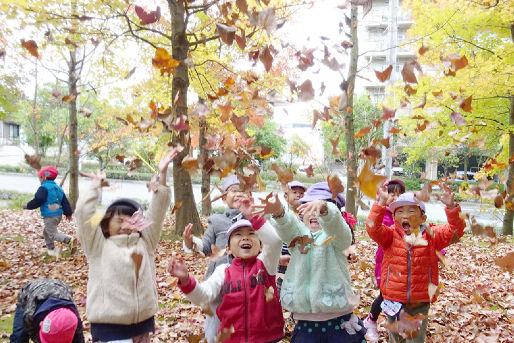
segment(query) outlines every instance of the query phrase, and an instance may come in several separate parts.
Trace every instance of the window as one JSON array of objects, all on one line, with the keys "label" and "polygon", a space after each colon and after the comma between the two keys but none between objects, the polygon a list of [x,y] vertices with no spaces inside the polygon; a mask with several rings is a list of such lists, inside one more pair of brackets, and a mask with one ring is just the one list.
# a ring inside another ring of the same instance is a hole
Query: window
[{"label": "window", "polygon": [[19,125],[15,124],[8,124],[9,130],[9,139],[12,140],[19,138]]}]

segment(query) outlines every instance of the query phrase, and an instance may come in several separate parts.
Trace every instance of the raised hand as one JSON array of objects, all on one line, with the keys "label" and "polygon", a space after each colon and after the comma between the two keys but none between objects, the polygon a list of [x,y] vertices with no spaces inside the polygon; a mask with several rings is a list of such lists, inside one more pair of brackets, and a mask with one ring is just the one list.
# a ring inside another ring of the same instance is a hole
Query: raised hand
[{"label": "raised hand", "polygon": [[256,212],[261,215],[270,214],[274,216],[274,217],[278,217],[282,215],[284,213],[284,209],[278,197],[278,194],[275,193],[274,201],[270,201],[271,198],[273,193],[271,193],[264,199],[259,199],[262,203],[262,205],[256,205],[255,208],[259,208],[260,210]]},{"label": "raised hand", "polygon": [[378,204],[382,206],[387,206],[397,199],[398,195],[399,194],[393,193],[388,193],[386,185],[381,185],[378,189],[379,195]]},{"label": "raised hand", "polygon": [[438,199],[450,210],[455,208],[457,204],[455,203],[454,198],[454,194],[449,187],[445,183],[441,182],[439,184],[440,189],[442,193],[440,194],[435,194]]},{"label": "raised hand", "polygon": [[297,208],[299,214],[303,215],[305,219],[306,218],[319,217],[320,214],[327,211],[326,201],[322,200],[317,200],[302,204]]},{"label": "raised hand", "polygon": [[177,277],[180,283],[183,284],[187,284],[187,283],[189,279],[189,274],[186,266],[182,258],[180,257],[174,258],[176,257],[171,257],[170,262],[168,267],[168,271],[172,276]]},{"label": "raised hand", "polygon": [[109,184],[106,179],[106,175],[104,171],[100,170],[99,170],[95,173],[90,173],[80,172],[80,174],[81,176],[91,178],[93,181],[98,180],[100,184],[101,187],[109,186]]},{"label": "raised hand", "polygon": [[185,245],[188,249],[193,249],[194,245],[193,242],[193,238],[192,231],[193,225],[194,224],[190,223],[184,228],[183,235],[183,237]]},{"label": "raised hand", "polygon": [[159,169],[160,175],[159,180],[161,184],[161,185],[166,186],[166,184],[167,170],[169,165],[172,161],[177,155],[179,151],[179,147],[175,147],[164,157],[163,157],[159,163]]},{"label": "raised hand", "polygon": [[254,202],[253,197],[249,194],[245,193],[241,193],[237,195],[236,195],[234,199],[234,205],[248,220],[252,217],[254,209]]}]

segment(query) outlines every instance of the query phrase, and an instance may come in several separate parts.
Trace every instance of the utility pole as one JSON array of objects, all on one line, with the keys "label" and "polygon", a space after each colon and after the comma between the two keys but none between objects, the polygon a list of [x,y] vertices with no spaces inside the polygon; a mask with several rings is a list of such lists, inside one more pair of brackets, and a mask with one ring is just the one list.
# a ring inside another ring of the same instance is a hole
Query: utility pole
[{"label": "utility pole", "polygon": [[[398,42],[397,35],[397,15],[399,10],[398,5],[398,0],[389,0],[389,16],[388,20],[389,48],[389,53],[387,57],[387,64],[392,65],[393,69],[392,70],[391,76],[388,81],[386,87],[391,87],[398,78],[398,74],[396,70],[397,60],[397,48]],[[392,175],[392,157],[388,154],[389,150],[393,148],[393,137],[390,131],[392,127],[392,121],[386,120],[383,126],[383,134],[384,138],[389,138],[390,142],[390,148],[382,147],[382,157],[385,167],[384,171],[387,178],[390,179]],[[388,97],[394,96],[394,93],[390,91]]]}]

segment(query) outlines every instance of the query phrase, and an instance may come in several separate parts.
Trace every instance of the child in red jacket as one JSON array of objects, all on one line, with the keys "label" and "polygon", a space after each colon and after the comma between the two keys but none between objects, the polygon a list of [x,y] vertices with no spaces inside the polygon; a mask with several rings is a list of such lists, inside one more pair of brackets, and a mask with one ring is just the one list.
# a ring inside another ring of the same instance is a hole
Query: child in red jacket
[{"label": "child in red jacket", "polygon": [[[206,281],[199,283],[188,273],[187,268],[182,260],[172,258],[168,270],[170,274],[178,278],[178,286],[192,302],[200,306],[210,303],[221,293],[222,297],[221,304],[217,307],[216,312],[221,322],[218,332],[231,333],[229,338],[222,341],[226,343],[255,343],[278,342],[284,335],[283,331],[284,321],[276,287],[275,276],[281,251],[282,243],[272,226],[262,217],[254,216],[250,220],[241,219],[232,224],[227,233],[227,253],[233,256],[232,264],[220,264]],[[254,209],[250,199],[244,199],[242,205],[238,206],[245,217],[249,217]],[[275,202],[279,201],[276,195]]]},{"label": "child in red jacket", "polygon": [[[454,200],[454,195],[446,184],[440,183],[442,194],[437,196],[444,205],[449,224],[436,226],[426,225],[425,204],[417,199],[415,195],[409,192],[401,195],[394,201],[392,195],[388,193],[385,187],[381,187],[378,201],[373,206],[366,222],[366,229],[371,238],[379,244],[384,252],[384,257],[381,272],[381,290],[384,300],[381,306],[388,318],[389,342],[405,342],[405,337],[409,338],[408,342],[424,342],[426,334],[427,320],[430,303],[436,300],[439,283],[438,276],[438,257],[436,252],[448,246],[455,235],[461,237],[466,226],[464,221],[460,216],[461,211],[460,207]],[[418,328],[402,328],[402,319],[405,314],[413,317],[421,313],[423,319]],[[390,226],[382,224],[387,205],[394,216],[394,224]]]}]

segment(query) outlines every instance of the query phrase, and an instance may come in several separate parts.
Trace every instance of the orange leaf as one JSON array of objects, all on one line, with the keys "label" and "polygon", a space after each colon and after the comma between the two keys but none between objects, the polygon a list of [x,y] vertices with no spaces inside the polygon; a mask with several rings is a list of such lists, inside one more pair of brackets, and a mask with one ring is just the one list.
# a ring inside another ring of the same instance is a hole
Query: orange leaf
[{"label": "orange leaf", "polygon": [[359,132],[354,135],[355,138],[361,138],[366,134],[370,132],[371,128],[372,127],[366,127],[362,128]]},{"label": "orange leaf", "polygon": [[176,73],[174,69],[180,64],[180,62],[172,58],[166,49],[162,48],[156,48],[155,55],[152,59],[152,66],[157,69],[159,69],[162,75],[166,72],[168,75]]},{"label": "orange leaf", "polygon": [[280,183],[285,186],[289,182],[293,181],[294,177],[294,176],[293,172],[289,169],[283,169],[274,163],[271,166],[272,170],[273,169],[277,175]]},{"label": "orange leaf", "polygon": [[377,78],[378,78],[379,81],[384,82],[390,78],[391,72],[393,68],[392,65],[389,65],[384,71],[380,72],[376,70],[374,70]]},{"label": "orange leaf", "polygon": [[180,200],[179,202],[175,203],[173,208],[171,212],[171,214],[174,214],[178,209],[179,208],[181,207],[182,203]]},{"label": "orange leaf", "polygon": [[465,99],[460,102],[459,106],[463,111],[468,112],[470,112],[474,109],[471,107],[472,97],[473,96],[469,96],[469,97]]},{"label": "orange leaf", "polygon": [[442,95],[443,91],[442,90],[438,90],[440,91],[432,92],[432,93],[434,97],[438,98]]},{"label": "orange leaf", "polygon": [[409,96],[413,95],[417,93],[417,89],[416,89],[412,87],[408,84],[404,86],[404,90],[407,95]]},{"label": "orange leaf", "polygon": [[505,255],[505,256],[498,258],[494,260],[495,264],[508,271],[511,272],[514,270],[514,252],[510,252]]},{"label": "orange leaf", "polygon": [[225,122],[229,119],[233,109],[235,109],[234,108],[229,100],[223,105],[219,104],[217,105],[217,109],[219,109],[221,113],[220,121]]},{"label": "orange leaf", "polygon": [[303,235],[305,236],[298,236],[293,239],[290,243],[288,247],[289,248],[293,248],[298,244],[299,244],[299,248],[300,253],[305,254],[307,253],[309,249],[308,245],[312,244],[314,241],[314,239],[308,235]]},{"label": "orange leaf", "polygon": [[335,236],[329,236],[323,243],[319,245],[313,244],[313,246],[319,247],[324,246],[329,243],[335,239]]},{"label": "orange leaf", "polygon": [[402,131],[398,129],[393,127],[393,128],[389,130],[389,133],[393,133],[391,134],[395,135],[401,132]]},{"label": "orange leaf", "polygon": [[337,197],[338,193],[344,192],[344,187],[341,180],[340,179],[337,175],[331,175],[327,176],[327,181],[329,188],[332,193],[332,200],[333,200]]},{"label": "orange leaf", "polygon": [[76,95],[70,95],[72,94],[63,96],[61,100],[66,103],[71,103],[75,102],[76,98]]},{"label": "orange leaf", "polygon": [[417,83],[417,79],[414,73],[414,68],[418,69],[419,72],[421,72],[421,67],[418,62],[414,60],[414,61],[405,62],[401,72],[404,82],[413,83]]},{"label": "orange leaf", "polygon": [[305,170],[305,174],[306,172],[307,177],[309,177],[309,178],[314,176],[312,163],[311,165],[309,165]]},{"label": "orange leaf", "polygon": [[424,46],[422,43],[422,46],[418,49],[418,53],[421,55],[423,55],[427,50],[428,52],[429,48]]},{"label": "orange leaf", "polygon": [[396,111],[396,109],[391,109],[383,105],[382,110],[383,110],[383,114],[381,118],[381,119],[385,120],[394,119]]},{"label": "orange leaf", "polygon": [[33,40],[30,40],[26,41],[22,39],[21,41],[22,47],[26,49],[31,55],[39,59],[40,57],[40,55],[38,51],[38,47],[37,43]]},{"label": "orange leaf", "polygon": [[379,184],[383,183],[387,178],[386,176],[378,175],[372,173],[368,162],[367,160],[361,172],[358,177],[359,187],[362,193],[375,200]]},{"label": "orange leaf", "polygon": [[192,157],[193,156],[186,156],[182,161],[182,165],[190,175],[194,175],[198,169],[199,167],[198,161],[197,159]]}]

